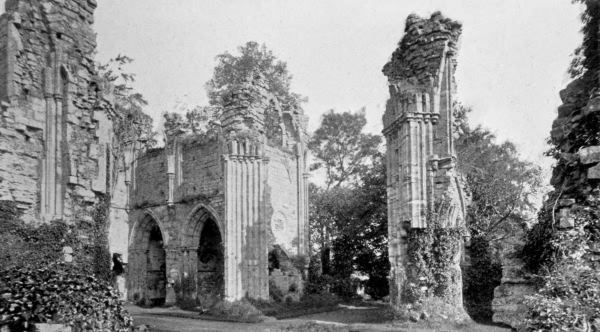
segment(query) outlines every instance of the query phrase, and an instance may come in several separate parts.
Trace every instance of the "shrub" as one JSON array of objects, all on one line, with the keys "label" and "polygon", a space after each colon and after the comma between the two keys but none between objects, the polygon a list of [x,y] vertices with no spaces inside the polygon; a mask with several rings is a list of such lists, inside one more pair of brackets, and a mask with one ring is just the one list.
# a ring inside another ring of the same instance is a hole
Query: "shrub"
[{"label": "shrub", "polygon": [[493,313],[492,308],[492,301],[494,298],[494,288],[500,285],[502,276],[502,266],[498,259],[494,258],[489,242],[484,236],[475,236],[471,241],[471,245],[469,249],[472,264],[465,269],[463,288],[463,292],[465,308],[472,319],[476,321],[491,321]]},{"label": "shrub", "polygon": [[274,330],[267,330],[273,332],[347,332],[350,330],[331,324],[318,324],[314,322],[309,322],[301,325],[295,326],[291,326],[278,328]]},{"label": "shrub", "polygon": [[216,315],[221,315],[237,317],[253,317],[262,315],[262,312],[257,309],[250,302],[245,299],[239,301],[235,301],[231,302],[226,300],[222,300],[218,302],[212,307],[208,311],[209,314]]},{"label": "shrub", "polygon": [[131,331],[133,326],[131,318],[123,308],[118,292],[106,282],[89,275],[83,274],[76,267],[62,263],[56,263],[37,269],[25,267],[2,270],[0,282],[0,325],[7,325],[16,330],[29,330],[34,323],[59,323],[71,326],[74,331],[92,330],[97,331]]},{"label": "shrub", "polygon": [[600,196],[596,191],[588,200],[589,207],[575,207],[571,209],[575,224],[574,228],[567,231],[556,232],[553,239],[549,244],[555,253],[555,262],[541,278],[543,283],[538,293],[527,297],[526,303],[530,308],[529,316],[524,320],[519,328],[520,331],[600,331],[600,266],[598,262],[600,257],[600,218],[598,214],[600,203]]},{"label": "shrub", "polygon": [[273,298],[273,301],[278,302],[278,303],[283,301],[284,295],[283,291],[278,287],[274,280],[270,279],[269,282],[269,295],[272,300]]}]

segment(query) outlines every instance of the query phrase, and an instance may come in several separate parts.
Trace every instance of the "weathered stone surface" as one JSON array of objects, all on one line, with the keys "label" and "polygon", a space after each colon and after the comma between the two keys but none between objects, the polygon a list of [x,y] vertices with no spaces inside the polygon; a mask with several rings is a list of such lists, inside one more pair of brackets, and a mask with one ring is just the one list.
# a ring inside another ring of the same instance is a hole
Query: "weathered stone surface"
[{"label": "weathered stone surface", "polygon": [[[406,236],[408,228],[425,228],[430,226],[427,211],[435,206],[445,206],[438,215],[443,228],[464,227],[466,201],[460,176],[456,173],[453,130],[452,125],[455,84],[454,76],[461,24],[444,17],[437,11],[429,19],[411,15],[406,20],[405,34],[383,70],[388,79],[390,95],[383,118],[384,132],[387,143],[387,167],[389,244],[391,303],[398,306],[402,303],[401,290],[408,275],[414,274],[406,259]],[[454,262],[457,282],[449,286],[457,288],[452,292],[459,295],[452,299],[457,308],[462,308],[460,261],[458,256]]]},{"label": "weathered stone surface", "polygon": [[[161,277],[167,281],[165,296],[167,302],[173,301],[179,296],[202,298],[212,289],[222,286],[225,297],[230,300],[238,300],[245,296],[260,299],[269,299],[269,273],[267,252],[277,246],[290,256],[308,254],[308,226],[307,145],[306,120],[300,109],[283,114],[276,98],[266,90],[265,78],[260,75],[253,75],[229,91],[218,128],[211,132],[193,134],[173,115],[167,115],[167,143],[164,149],[149,151],[137,159],[132,179],[130,225],[128,297],[132,300],[149,297],[146,277],[152,270],[148,267],[147,234],[152,227],[158,227],[162,235],[166,267]],[[203,231],[210,222],[217,226],[214,236],[220,236],[218,242],[222,247],[222,262],[214,262],[202,253],[210,239],[202,237]],[[279,112],[281,135],[278,140],[269,140],[264,122],[266,112]],[[272,275],[281,286],[290,288],[294,280],[301,280],[298,274]],[[193,285],[185,290],[176,287],[177,283]],[[302,284],[292,287],[302,291]],[[222,268],[214,269],[215,264],[222,264]],[[293,292],[297,298],[300,293]]]},{"label": "weathered stone surface", "polygon": [[591,180],[596,180],[600,179],[600,164],[598,164],[588,169],[587,170],[587,178]]},{"label": "weathered stone surface", "polygon": [[596,112],[600,110],[600,97],[595,97],[597,98],[590,99],[587,104],[582,110],[582,116],[586,116],[592,113]]},{"label": "weathered stone surface", "polygon": [[587,146],[589,147],[582,148],[578,153],[580,160],[580,161],[583,165],[587,165],[600,162],[600,146]]},{"label": "weathered stone surface", "polygon": [[564,104],[576,103],[583,96],[585,92],[585,85],[581,79],[577,79],[568,84],[566,88],[560,91],[559,94],[561,99]]}]

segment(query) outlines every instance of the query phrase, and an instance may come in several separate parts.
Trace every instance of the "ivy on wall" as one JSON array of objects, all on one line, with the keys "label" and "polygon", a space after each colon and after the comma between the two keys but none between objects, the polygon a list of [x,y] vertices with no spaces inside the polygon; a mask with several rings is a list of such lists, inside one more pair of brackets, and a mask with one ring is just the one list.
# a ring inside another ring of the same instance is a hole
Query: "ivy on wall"
[{"label": "ivy on wall", "polygon": [[444,199],[428,210],[428,228],[413,228],[407,227],[406,251],[407,257],[407,272],[406,281],[402,290],[402,298],[405,303],[419,303],[429,298],[435,297],[449,303],[460,297],[461,287],[461,272],[456,263],[461,251],[463,239],[468,233],[467,229],[463,227],[445,227],[447,213],[450,209],[447,200]]}]

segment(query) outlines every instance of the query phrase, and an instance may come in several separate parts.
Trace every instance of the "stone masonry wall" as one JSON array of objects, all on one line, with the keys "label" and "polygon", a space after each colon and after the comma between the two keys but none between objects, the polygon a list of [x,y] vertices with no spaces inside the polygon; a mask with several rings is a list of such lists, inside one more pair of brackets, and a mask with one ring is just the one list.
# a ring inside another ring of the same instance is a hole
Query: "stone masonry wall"
[{"label": "stone masonry wall", "polygon": [[[223,284],[224,296],[230,300],[238,300],[245,296],[261,299],[269,298],[268,251],[278,244],[288,250],[290,255],[305,254],[308,246],[306,149],[305,119],[300,110],[283,112],[274,96],[266,91],[264,77],[256,75],[231,88],[225,98],[225,107],[220,119],[220,126],[210,133],[192,133],[182,128],[178,116],[167,114],[167,142],[165,148],[147,152],[136,160],[132,184],[129,241],[129,266],[128,283],[130,299],[147,298],[148,250],[148,233],[155,225],[161,230],[166,256],[166,277],[170,285],[192,278],[192,289],[181,290],[182,294],[174,294],[176,287],[167,286],[166,303],[172,303],[179,296],[196,298],[206,291],[206,287],[198,287],[199,279],[204,278],[198,270],[198,254],[202,229],[209,220],[214,221],[221,236],[224,259]],[[265,112],[278,112],[282,131],[282,139],[269,141],[264,126]]]},{"label": "stone masonry wall", "polygon": [[0,17],[0,97],[1,101],[0,120],[0,198],[15,201],[24,212],[26,221],[50,220],[56,218],[71,219],[75,218],[90,219],[90,211],[98,200],[98,195],[106,194],[110,165],[108,157],[108,150],[111,137],[113,111],[111,86],[97,75],[93,63],[93,56],[96,45],[95,34],[92,29],[94,10],[97,2],[91,0],[7,0],[5,6],[7,12]]},{"label": "stone masonry wall", "polygon": [[[461,28],[461,24],[443,16],[438,11],[429,18],[421,18],[413,14],[406,19],[405,33],[390,60],[382,69],[388,80],[390,96],[383,118],[384,132],[387,143],[387,165],[389,255],[391,266],[391,302],[395,305],[402,303],[402,290],[408,278],[414,274],[407,263],[407,238],[410,230],[431,227],[430,211],[439,211],[435,217],[443,228],[463,228],[465,220],[465,210],[467,203],[460,177],[455,170],[455,157],[452,129],[455,86],[454,75]],[[462,285],[459,263],[460,251],[453,259],[452,273],[455,280],[451,287]],[[462,307],[462,291],[457,288],[451,292],[457,295],[452,298],[457,307]]]},{"label": "stone masonry wall", "polygon": [[272,212],[270,219],[270,228],[271,237],[269,243],[269,250],[272,250],[275,245],[279,245],[288,255],[294,255],[298,254],[298,243],[299,231],[297,223],[288,221],[297,220],[298,214],[297,208],[298,192],[296,184],[297,180],[297,175],[296,158],[295,154],[267,146],[266,154],[270,159],[268,166],[269,178],[268,176],[269,200],[269,207]]},{"label": "stone masonry wall", "polygon": [[[555,188],[548,196],[548,200],[544,205],[547,214],[553,214],[556,222],[556,227],[559,232],[568,232],[575,226],[572,215],[574,211],[581,211],[589,209],[587,198],[598,185],[600,178],[600,145],[594,144],[594,139],[588,134],[597,135],[600,116],[600,97],[596,94],[590,97],[584,79],[580,78],[573,81],[564,89],[560,91],[560,97],[563,103],[557,110],[557,117],[553,123],[550,134],[551,142],[555,147],[558,158],[550,183]],[[516,258],[504,262],[502,284],[495,289],[495,297],[493,303],[494,321],[515,327],[526,316],[528,308],[523,304],[525,296],[537,291],[531,281],[531,277],[524,269],[524,263]],[[592,248],[591,257],[584,257],[592,262],[600,261],[600,244],[591,241],[587,244]]]}]

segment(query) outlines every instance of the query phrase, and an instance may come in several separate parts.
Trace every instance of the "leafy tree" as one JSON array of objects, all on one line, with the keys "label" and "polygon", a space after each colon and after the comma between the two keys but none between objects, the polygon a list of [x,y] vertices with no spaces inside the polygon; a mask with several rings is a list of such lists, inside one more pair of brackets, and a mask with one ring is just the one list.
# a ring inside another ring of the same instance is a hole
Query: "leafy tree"
[{"label": "leafy tree", "polygon": [[472,202],[468,208],[468,226],[473,236],[483,236],[492,243],[497,243],[522,234],[524,228],[534,214],[536,208],[534,199],[539,195],[542,188],[541,167],[520,158],[515,145],[509,141],[496,144],[496,137],[489,131],[479,126],[473,129],[469,127],[466,116],[471,110],[458,104],[457,111],[459,137],[456,141],[456,149],[458,160],[458,169],[466,177],[468,188],[472,197]]},{"label": "leafy tree", "polygon": [[300,109],[302,103],[308,101],[306,97],[291,91],[292,76],[288,70],[286,62],[277,59],[273,52],[264,45],[251,41],[238,48],[239,54],[235,55],[226,52],[216,56],[217,64],[214,70],[213,77],[205,85],[209,100],[213,119],[218,119],[223,109],[223,97],[232,87],[245,81],[250,76],[261,74],[265,79],[267,91],[275,96],[280,110],[271,109],[265,111],[265,133],[270,142],[281,143],[281,130],[280,125],[282,121],[280,117],[281,112]]},{"label": "leafy tree", "polygon": [[326,170],[326,188],[330,189],[332,185],[338,186],[355,184],[358,180],[372,165],[372,157],[376,155],[382,140],[380,135],[361,133],[366,123],[365,112],[364,108],[356,113],[347,112],[341,113],[336,113],[332,110],[324,114],[321,124],[314,133],[309,147],[313,152],[317,161],[311,165],[311,170],[316,170],[322,168]]},{"label": "leafy tree", "polygon": [[465,307],[473,319],[481,321],[490,321],[493,313],[491,305],[494,295],[494,288],[500,284],[502,274],[500,257],[510,250],[514,251],[514,243],[524,235],[525,226],[530,222],[536,208],[533,201],[540,192],[542,183],[540,167],[521,159],[514,144],[510,142],[497,143],[494,134],[478,126],[474,129],[469,126],[467,115],[472,110],[459,104],[455,106],[456,118],[455,128],[458,135],[456,142],[456,150],[458,157],[458,169],[465,177],[472,201],[467,210],[467,224],[472,236],[470,249],[471,265],[466,269],[463,287],[464,291]]},{"label": "leafy tree", "polygon": [[268,85],[267,90],[276,95],[284,107],[300,107],[302,103],[307,101],[307,98],[295,93],[291,92],[291,87],[292,75],[288,72],[287,63],[277,59],[273,52],[265,46],[252,41],[248,41],[245,45],[238,47],[239,55],[233,55],[228,52],[217,55],[216,59],[218,63],[214,70],[213,78],[206,83],[206,89],[208,94],[210,106],[222,106],[222,94],[234,85],[239,84],[251,74],[257,72],[265,76]]},{"label": "leafy tree", "polygon": [[[324,168],[326,172],[326,184],[323,188],[311,185],[311,207],[310,211],[311,233],[311,240],[315,249],[321,253],[322,274],[328,274],[335,277],[334,291],[344,294],[348,293],[350,275],[357,271],[370,277],[366,290],[372,295],[381,297],[387,295],[387,276],[389,269],[387,250],[387,209],[385,163],[383,154],[378,151],[381,140],[380,136],[360,133],[366,122],[364,110],[353,114],[349,112],[341,113],[329,112],[324,115],[322,123],[313,136],[310,146],[317,160],[310,169]],[[331,255],[334,261],[329,261]]]},{"label": "leafy tree", "polygon": [[116,167],[113,167],[113,173],[111,177],[114,185],[110,188],[115,188],[116,181],[118,180],[118,173],[127,165],[124,165],[124,157],[126,150],[132,147],[143,150],[155,146],[157,133],[153,129],[153,121],[151,117],[142,110],[148,103],[141,93],[135,90],[132,85],[135,81],[135,74],[125,71],[125,67],[134,60],[125,55],[119,55],[104,64],[97,63],[97,69],[101,76],[114,85],[114,94],[115,98],[114,107],[117,114],[117,118],[113,119],[113,127],[114,135],[111,149],[112,157]]}]

